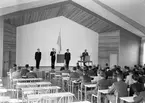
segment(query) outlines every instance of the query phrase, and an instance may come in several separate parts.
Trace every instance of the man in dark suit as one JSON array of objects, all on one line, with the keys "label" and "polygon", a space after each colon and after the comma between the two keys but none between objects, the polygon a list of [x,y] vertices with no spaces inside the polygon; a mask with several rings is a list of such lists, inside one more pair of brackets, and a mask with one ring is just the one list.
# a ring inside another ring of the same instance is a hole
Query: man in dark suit
[{"label": "man in dark suit", "polygon": [[69,68],[69,64],[71,57],[71,52],[70,54],[69,50],[68,48],[64,56],[66,66],[67,70]]},{"label": "man in dark suit", "polygon": [[53,47],[51,53],[50,51],[51,61],[51,68],[54,69],[55,69],[55,64],[56,56],[56,52],[54,48]]},{"label": "man in dark suit", "polygon": [[34,67],[31,67],[30,70],[26,75],[27,78],[37,78],[37,74],[33,71],[34,69]]},{"label": "man in dark suit", "polygon": [[139,76],[135,74],[133,74],[132,76],[133,82],[134,83],[130,85],[130,96],[133,96],[134,94],[138,95],[141,91],[144,91],[144,85],[138,82]]},{"label": "man in dark suit", "polygon": [[113,84],[109,90],[108,89],[109,94],[110,94],[112,95],[107,95],[108,100],[112,102],[110,103],[116,103],[116,96],[118,96],[118,98],[121,97],[127,97],[128,93],[127,89],[128,85],[124,82],[123,81],[123,74],[121,73],[122,74],[118,74],[117,77],[117,82],[113,83]]},{"label": "man in dark suit", "polygon": [[85,62],[86,64],[85,60],[86,58],[85,57],[89,55],[87,51],[87,49],[85,49],[85,50],[82,54],[82,59],[85,67],[86,66]]},{"label": "man in dark suit", "polygon": [[38,48],[36,53],[35,51],[35,56],[36,64],[36,68],[39,69],[39,67],[41,59],[41,53],[39,48]]}]

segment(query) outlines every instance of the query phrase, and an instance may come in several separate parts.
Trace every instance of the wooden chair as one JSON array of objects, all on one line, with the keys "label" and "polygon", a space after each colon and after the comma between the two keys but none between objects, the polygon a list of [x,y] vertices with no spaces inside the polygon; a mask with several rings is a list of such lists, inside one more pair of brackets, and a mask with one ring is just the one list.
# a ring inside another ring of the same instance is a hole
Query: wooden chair
[{"label": "wooden chair", "polygon": [[72,103],[74,100],[74,96],[63,96],[65,97],[61,97],[58,102],[59,103]]},{"label": "wooden chair", "polygon": [[91,103],[94,103],[94,98],[95,100],[96,98],[97,102],[98,103],[98,99],[98,95],[92,94],[91,99]]},{"label": "wooden chair", "polygon": [[[32,99],[34,100],[28,100],[28,103],[53,103],[50,101],[52,100],[46,97],[41,97],[37,100]],[[57,103],[56,101],[55,103]]]},{"label": "wooden chair", "polygon": [[[82,98],[83,94],[83,84],[81,82],[80,87],[78,90],[78,100],[81,100],[82,101],[83,97]],[[81,99],[80,98],[81,96]]]}]

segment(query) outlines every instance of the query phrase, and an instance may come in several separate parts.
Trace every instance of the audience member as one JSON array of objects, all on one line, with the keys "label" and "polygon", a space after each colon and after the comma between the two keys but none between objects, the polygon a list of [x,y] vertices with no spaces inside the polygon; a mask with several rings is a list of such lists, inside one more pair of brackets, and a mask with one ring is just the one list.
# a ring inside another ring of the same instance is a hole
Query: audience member
[{"label": "audience member", "polygon": [[73,72],[70,73],[70,78],[74,80],[78,79],[80,76],[78,72],[76,72],[77,68],[75,67],[73,67]]},{"label": "audience member", "polygon": [[12,69],[11,67],[9,71],[11,74],[17,70],[17,65],[15,64],[14,63]]},{"label": "audience member", "polygon": [[112,95],[107,95],[108,100],[112,102],[110,103],[116,103],[116,96],[121,97],[126,97],[128,95],[127,88],[128,87],[126,83],[124,82],[123,81],[123,74],[117,74],[117,82],[113,83],[113,86],[112,84],[111,89],[110,87],[108,91],[109,93],[110,94],[114,94]]},{"label": "audience member", "polygon": [[130,86],[132,83],[133,85],[133,81],[132,77],[134,73],[131,69],[129,72],[129,74],[126,78],[125,83]]},{"label": "audience member", "polygon": [[26,77],[26,75],[29,71],[28,68],[29,70],[29,66],[30,65],[26,64],[24,69],[21,70],[21,77]]},{"label": "audience member", "polygon": [[34,69],[34,67],[31,67],[29,72],[26,73],[26,77],[29,78],[37,78],[37,74],[33,71]]},{"label": "audience member", "polygon": [[21,78],[21,67],[17,67],[19,68],[12,73],[12,78],[15,79]]},{"label": "audience member", "polygon": [[138,82],[139,76],[134,74],[133,76],[132,74],[133,84],[130,85],[130,96],[133,96],[134,94],[138,95],[140,92],[144,90],[144,85]]},{"label": "audience member", "polygon": [[83,84],[91,83],[91,79],[87,72],[87,70],[84,70],[82,77],[81,75],[80,78],[76,81],[81,81],[82,85]]},{"label": "audience member", "polygon": [[116,82],[117,82],[117,73],[115,72],[113,72],[113,75],[111,81],[112,84]]},{"label": "audience member", "polygon": [[100,71],[102,71],[98,69],[97,73],[97,77],[95,77],[91,82],[93,83],[97,83],[100,79],[101,81]]},{"label": "audience member", "polygon": [[104,89],[108,89],[109,86],[111,86],[111,84],[110,80],[106,79],[106,75],[105,71],[100,71],[100,76],[101,78],[97,83],[95,90],[97,92],[99,90]]},{"label": "audience member", "polygon": [[93,76],[97,75],[96,74],[92,67],[93,66],[89,66],[88,75]]}]

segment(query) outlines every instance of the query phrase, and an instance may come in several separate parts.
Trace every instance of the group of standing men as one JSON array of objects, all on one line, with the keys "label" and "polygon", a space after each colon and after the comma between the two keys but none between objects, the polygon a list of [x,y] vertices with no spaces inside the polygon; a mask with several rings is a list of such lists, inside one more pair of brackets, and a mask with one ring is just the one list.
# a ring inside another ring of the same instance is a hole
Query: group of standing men
[{"label": "group of standing men", "polygon": [[[71,52],[70,54],[69,49],[67,49],[64,55],[65,64],[66,68],[69,68],[69,63],[71,59]],[[51,61],[51,68],[54,69],[55,69],[55,64],[56,56],[56,52],[54,48],[53,47],[51,53],[50,51]],[[35,52],[36,68],[39,69],[39,67],[41,59],[41,54],[40,49],[37,49],[37,52]],[[84,61],[84,67],[85,65],[85,57],[89,55],[86,49],[85,50],[84,52],[83,52],[81,56],[81,60]]]},{"label": "group of standing men", "polygon": [[[41,53],[39,48],[38,48],[36,53],[35,51],[35,58],[36,64],[36,68],[39,69],[40,61],[41,61],[41,57],[42,53]],[[71,59],[71,52],[70,54],[69,49],[67,49],[64,55],[64,57],[66,68],[69,68],[69,63]],[[55,69],[55,64],[56,56],[56,52],[54,48],[53,47],[51,53],[50,51],[51,61],[51,68],[54,69]]]}]

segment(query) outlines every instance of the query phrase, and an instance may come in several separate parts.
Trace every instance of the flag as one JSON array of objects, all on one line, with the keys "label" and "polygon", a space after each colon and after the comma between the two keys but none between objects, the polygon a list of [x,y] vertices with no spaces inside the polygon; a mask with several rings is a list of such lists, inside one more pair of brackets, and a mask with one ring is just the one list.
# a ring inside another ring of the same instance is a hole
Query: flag
[{"label": "flag", "polygon": [[58,37],[57,44],[59,48],[59,50],[58,50],[60,54],[62,48],[61,47],[61,29],[60,29]]}]

